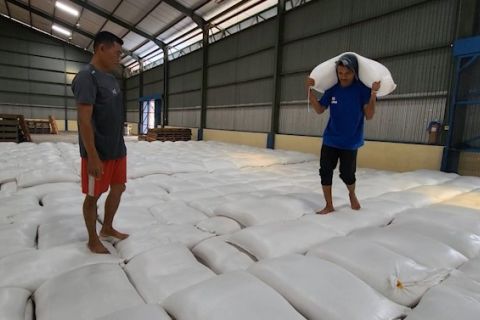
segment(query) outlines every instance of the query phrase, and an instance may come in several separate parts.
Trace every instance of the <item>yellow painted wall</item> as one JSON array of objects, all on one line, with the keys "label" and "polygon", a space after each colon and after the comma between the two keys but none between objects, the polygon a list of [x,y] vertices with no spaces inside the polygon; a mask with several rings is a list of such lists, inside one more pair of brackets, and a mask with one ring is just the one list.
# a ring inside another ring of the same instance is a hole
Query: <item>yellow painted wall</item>
[{"label": "yellow painted wall", "polygon": [[[437,146],[381,142],[371,141],[366,141],[365,145],[359,150],[358,159],[358,166],[360,167],[403,172],[420,169],[425,169],[440,170],[443,147]],[[319,156],[321,147],[322,139],[318,137],[299,136],[287,135],[276,135],[275,142],[275,148],[280,149],[291,150],[314,154]]]},{"label": "yellow painted wall", "polygon": [[[73,132],[77,132],[78,130],[77,120],[68,120],[68,130]],[[56,119],[57,126],[59,131],[65,131],[65,121],[63,120]]]},{"label": "yellow painted wall", "polygon": [[267,134],[265,133],[238,132],[234,131],[218,130],[209,129],[205,129],[203,133],[203,139],[207,141],[209,140],[218,141],[237,144],[247,145],[261,148],[265,148],[267,139]]},{"label": "yellow painted wall", "polygon": [[414,144],[390,143],[384,142],[366,141],[365,145],[359,150],[357,165],[361,167],[397,171],[401,172],[422,169],[440,170],[441,165],[443,146],[422,145]]}]

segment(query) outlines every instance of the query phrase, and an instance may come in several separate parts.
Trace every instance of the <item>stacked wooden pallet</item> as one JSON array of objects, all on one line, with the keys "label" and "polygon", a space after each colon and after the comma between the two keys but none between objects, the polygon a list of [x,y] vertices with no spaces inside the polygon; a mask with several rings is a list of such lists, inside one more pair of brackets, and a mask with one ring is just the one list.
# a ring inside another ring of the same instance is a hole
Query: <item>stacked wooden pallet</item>
[{"label": "stacked wooden pallet", "polygon": [[0,114],[0,142],[14,142],[18,143],[23,142],[32,142],[30,135],[27,124],[23,115],[7,114]]},{"label": "stacked wooden pallet", "polygon": [[152,141],[187,141],[191,140],[191,129],[185,128],[156,128],[148,130],[146,140],[151,142]]},{"label": "stacked wooden pallet", "polygon": [[49,116],[48,120],[38,119],[28,119],[26,120],[28,128],[31,134],[58,134],[58,128],[54,117],[53,116]]}]

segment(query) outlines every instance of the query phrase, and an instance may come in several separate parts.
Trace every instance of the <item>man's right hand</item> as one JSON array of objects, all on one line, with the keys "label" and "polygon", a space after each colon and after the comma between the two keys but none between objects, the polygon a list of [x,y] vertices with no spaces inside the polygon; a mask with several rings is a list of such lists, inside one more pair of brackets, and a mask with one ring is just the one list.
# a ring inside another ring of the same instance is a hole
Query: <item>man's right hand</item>
[{"label": "man's right hand", "polygon": [[309,77],[308,76],[305,82],[305,84],[307,91],[311,88],[309,87],[311,87],[315,85],[315,80]]},{"label": "man's right hand", "polygon": [[92,157],[88,157],[87,163],[88,169],[88,174],[91,176],[95,177],[96,179],[100,179],[103,174],[103,164],[99,157],[98,156],[94,156]]}]

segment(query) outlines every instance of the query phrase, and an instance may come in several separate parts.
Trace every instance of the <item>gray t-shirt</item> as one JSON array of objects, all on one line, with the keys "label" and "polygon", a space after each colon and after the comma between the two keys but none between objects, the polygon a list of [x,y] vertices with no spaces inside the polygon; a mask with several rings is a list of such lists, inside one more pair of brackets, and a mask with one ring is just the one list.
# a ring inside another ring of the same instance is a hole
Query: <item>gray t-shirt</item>
[{"label": "gray t-shirt", "polygon": [[[124,114],[124,108],[122,94],[118,83],[114,76],[96,69],[90,63],[76,75],[72,83],[72,90],[77,103],[88,104],[93,105],[92,124],[94,132],[95,146],[101,160],[110,160],[122,158],[126,156],[126,148],[123,136]],[[81,137],[79,137],[80,154],[82,158],[87,158],[87,153],[83,144]]]}]

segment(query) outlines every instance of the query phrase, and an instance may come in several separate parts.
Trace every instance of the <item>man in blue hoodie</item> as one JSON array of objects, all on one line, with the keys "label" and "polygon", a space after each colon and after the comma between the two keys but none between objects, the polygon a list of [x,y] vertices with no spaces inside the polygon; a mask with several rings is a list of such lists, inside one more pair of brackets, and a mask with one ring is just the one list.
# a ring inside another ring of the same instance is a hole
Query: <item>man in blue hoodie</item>
[{"label": "man in blue hoodie", "polygon": [[[322,114],[326,109],[330,109],[330,117],[324,133],[320,159],[320,176],[326,204],[325,208],[317,213],[322,214],[327,214],[335,210],[332,198],[332,180],[334,170],[340,160],[340,177],[347,186],[352,210],[359,210],[361,207],[355,193],[357,150],[364,144],[364,119],[371,120],[375,112],[376,94],[380,87],[380,82],[374,82],[371,89],[364,85],[358,78],[358,62],[356,56],[352,54],[343,54],[336,63],[336,69],[338,81],[332,88],[326,90],[321,99],[317,100],[313,92],[309,92],[310,102],[317,114]],[[307,78],[306,82],[307,90],[312,90],[311,87],[315,85],[314,79]]]}]

